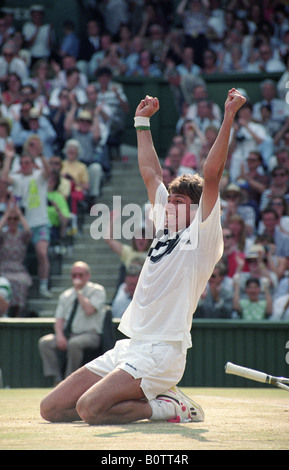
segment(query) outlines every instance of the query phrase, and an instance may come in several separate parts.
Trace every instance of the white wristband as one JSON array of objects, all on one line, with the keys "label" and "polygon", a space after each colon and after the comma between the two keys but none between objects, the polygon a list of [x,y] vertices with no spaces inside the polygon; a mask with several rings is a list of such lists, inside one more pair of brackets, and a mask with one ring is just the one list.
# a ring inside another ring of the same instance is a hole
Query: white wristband
[{"label": "white wristband", "polygon": [[138,116],[134,117],[134,126],[135,128],[140,127],[150,127],[150,119],[147,117]]}]

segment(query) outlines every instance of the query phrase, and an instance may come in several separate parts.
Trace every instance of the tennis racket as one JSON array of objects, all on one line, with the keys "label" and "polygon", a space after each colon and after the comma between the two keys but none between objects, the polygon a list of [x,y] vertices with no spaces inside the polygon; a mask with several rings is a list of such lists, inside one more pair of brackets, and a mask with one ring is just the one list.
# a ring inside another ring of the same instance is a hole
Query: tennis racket
[{"label": "tennis racket", "polygon": [[248,368],[237,365],[230,362],[227,362],[225,366],[225,374],[231,374],[246,378],[255,381],[263,383],[270,384],[279,388],[289,391],[289,378],[272,376],[263,372]]}]

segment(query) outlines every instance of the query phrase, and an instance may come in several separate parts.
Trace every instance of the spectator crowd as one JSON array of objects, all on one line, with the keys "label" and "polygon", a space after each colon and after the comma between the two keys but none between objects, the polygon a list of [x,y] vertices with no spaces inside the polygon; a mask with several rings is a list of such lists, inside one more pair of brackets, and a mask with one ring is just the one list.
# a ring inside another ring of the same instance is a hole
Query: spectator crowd
[{"label": "spectator crowd", "polygon": [[[289,320],[289,104],[286,100],[289,80],[289,6],[280,1],[216,0],[146,1],[107,0],[89,3],[85,33],[78,34],[74,18],[63,19],[63,36],[56,42],[53,25],[47,23],[43,5],[33,5],[30,9],[31,19],[16,29],[12,8],[2,8],[0,16],[0,276],[1,315],[24,316],[31,278],[25,264],[26,249],[32,246],[38,261],[39,294],[44,298],[50,298],[49,281],[49,249],[53,246],[65,253],[67,234],[82,230],[81,218],[100,197],[102,188],[113,172],[113,161],[121,159],[121,147],[129,105],[127,97],[118,77],[160,77],[168,82],[179,117],[166,155],[161,155],[165,184],[181,173],[202,173],[203,163],[215,139],[222,120],[222,110],[210,98],[205,79],[212,74],[249,74],[278,73],[278,80],[260,79],[261,100],[257,102],[243,89],[247,100],[238,113],[231,132],[229,155],[221,183],[222,221],[224,240],[224,255],[214,270],[197,308],[195,318],[242,318],[246,320]],[[116,317],[120,317],[134,290],[140,269],[127,264],[121,278],[113,305]],[[123,259],[129,248],[112,242],[108,246]]]}]

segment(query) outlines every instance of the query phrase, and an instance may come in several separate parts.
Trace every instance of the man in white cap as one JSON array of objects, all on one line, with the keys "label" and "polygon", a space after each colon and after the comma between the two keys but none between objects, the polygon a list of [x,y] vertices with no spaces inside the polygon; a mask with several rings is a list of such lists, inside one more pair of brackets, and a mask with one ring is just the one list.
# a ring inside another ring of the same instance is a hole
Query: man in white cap
[{"label": "man in white cap", "polygon": [[44,10],[43,6],[39,5],[32,5],[30,9],[31,20],[23,24],[22,32],[26,46],[29,50],[31,54],[31,67],[33,63],[40,59],[49,58],[51,54],[51,50],[53,39],[52,28],[52,24],[44,24]]}]

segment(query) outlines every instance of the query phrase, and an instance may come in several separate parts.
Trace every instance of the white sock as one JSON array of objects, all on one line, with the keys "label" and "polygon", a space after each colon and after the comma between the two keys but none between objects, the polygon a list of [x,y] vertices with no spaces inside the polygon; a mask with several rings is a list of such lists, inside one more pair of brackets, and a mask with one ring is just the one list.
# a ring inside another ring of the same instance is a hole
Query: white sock
[{"label": "white sock", "polygon": [[176,415],[175,409],[173,403],[163,400],[154,399],[149,402],[150,405],[152,410],[152,415],[150,419],[153,420],[164,420],[173,419]]},{"label": "white sock", "polygon": [[40,282],[40,287],[42,287],[48,289],[48,279],[41,279]]}]

